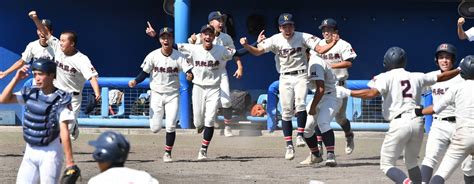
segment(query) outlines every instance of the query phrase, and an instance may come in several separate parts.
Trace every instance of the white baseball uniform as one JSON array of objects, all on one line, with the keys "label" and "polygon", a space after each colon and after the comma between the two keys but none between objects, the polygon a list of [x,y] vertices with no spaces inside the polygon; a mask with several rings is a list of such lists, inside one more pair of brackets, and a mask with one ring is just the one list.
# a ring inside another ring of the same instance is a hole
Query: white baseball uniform
[{"label": "white baseball uniform", "polygon": [[[422,165],[425,165],[435,169],[442,157],[446,152],[451,141],[450,140],[455,130],[456,125],[456,121],[452,121],[446,120],[449,118],[454,119],[455,115],[455,107],[452,105],[448,105],[444,110],[437,113],[433,115],[433,120],[432,124],[427,141],[426,146],[425,156]],[[439,82],[431,86],[426,89],[432,92],[433,102],[434,104],[438,104],[443,96],[447,92],[450,87],[463,82],[464,80],[459,74],[457,76],[447,81]],[[466,163],[472,161],[471,157],[468,157],[463,164],[463,171],[465,171],[465,175],[471,176],[474,175],[470,164]],[[442,74],[440,70],[428,73],[434,75]]]},{"label": "white baseball uniform", "polygon": [[471,27],[469,30],[465,31],[465,33],[468,38],[468,40],[472,42],[473,40],[474,42],[474,27]]},{"label": "white baseball uniform", "polygon": [[373,88],[377,89],[383,98],[382,109],[383,117],[390,122],[389,128],[382,145],[381,151],[380,166],[385,174],[390,168],[395,167],[395,164],[403,150],[405,150],[404,158],[406,167],[408,170],[418,166],[417,159],[423,139],[423,129],[424,121],[423,117],[415,115],[414,110],[421,102],[421,95],[424,87],[435,84],[437,80],[437,76],[420,73],[409,72],[402,68],[397,68],[378,75],[372,79],[373,84]]},{"label": "white baseball uniform", "polygon": [[[220,97],[220,106],[223,108],[230,108],[231,106],[230,91],[229,81],[227,72],[226,67],[227,61],[224,61],[220,63],[219,70],[221,70],[221,77],[220,90],[221,88]],[[225,47],[235,49],[235,46],[231,36],[223,32],[220,32],[218,36],[216,36],[213,42],[212,41],[213,45],[221,45]],[[197,39],[195,43],[197,45],[201,44],[201,40],[202,39]],[[200,33],[195,36],[198,38],[200,38],[201,34],[202,33]]]},{"label": "white baseball uniform", "polygon": [[174,48],[170,56],[162,55],[161,48],[153,51],[147,55],[141,67],[143,71],[150,74],[150,88],[152,92],[151,94],[150,107],[150,117],[149,121],[151,130],[156,133],[161,129],[161,123],[165,112],[166,115],[166,132],[174,132],[176,128],[179,99],[179,71],[185,72],[193,68],[187,62],[186,57]]},{"label": "white baseball uniform", "polygon": [[[26,143],[26,146],[23,158],[18,172],[16,184],[44,183],[59,183],[59,179],[61,174],[61,170],[63,165],[64,157],[63,147],[60,141],[59,135],[56,139],[51,142],[46,146],[36,146]],[[70,123],[75,122],[75,117],[73,112],[67,108],[62,108],[64,109],[57,111],[60,112],[59,118],[59,122],[66,122]],[[18,103],[24,105],[25,102],[20,92],[15,94]]]},{"label": "white baseball uniform", "polygon": [[282,33],[276,34],[271,37],[266,39],[259,44],[258,45],[259,48],[263,48],[266,52],[273,52],[275,55],[275,60],[279,66],[280,80],[279,78],[280,83],[279,87],[282,110],[282,119],[285,121],[290,121],[294,114],[293,103],[297,112],[305,111],[305,101],[307,93],[308,76],[307,73],[307,64],[308,60],[306,52],[307,49],[314,49],[320,40],[319,38],[307,33],[298,32],[294,32],[293,37],[288,40],[284,38]]},{"label": "white baseball uniform", "polygon": [[433,104],[433,109],[435,113],[444,111],[447,107],[451,106],[455,107],[454,113],[456,118],[456,124],[455,131],[451,139],[451,143],[438,169],[435,173],[435,175],[439,175],[445,179],[449,178],[453,171],[470,155],[474,154],[474,103],[472,96],[474,93],[474,80],[465,80],[450,87],[439,101]]},{"label": "white baseball uniform", "polygon": [[[317,54],[320,57],[327,63],[330,65],[332,64],[339,63],[343,61],[347,61],[355,59],[357,56],[350,43],[344,40],[339,39],[336,43],[330,50],[323,54]],[[336,68],[338,69],[331,68],[336,76],[338,81],[338,85],[346,87],[346,81],[349,75],[347,68]],[[346,117],[347,97],[344,97],[342,103],[341,108],[336,111],[336,120],[338,123],[343,122],[347,119]],[[319,46],[324,46],[328,44],[325,39],[324,39],[319,42]],[[316,54],[315,51],[311,54]]]},{"label": "white baseball uniform", "polygon": [[[27,64],[31,64],[31,62],[36,60],[39,59],[43,59],[54,60],[54,56],[55,56],[54,52],[54,48],[49,45],[45,47],[41,45],[40,46],[39,39],[28,44],[25,50],[22,54],[21,59]],[[52,36],[51,39],[57,41],[58,39]]]},{"label": "white baseball uniform", "polygon": [[158,180],[153,177],[148,173],[144,171],[137,170],[125,167],[112,167],[114,168],[110,168],[103,172],[91,178],[88,182],[88,184],[103,184],[105,183],[124,184],[159,184]]},{"label": "white baseball uniform", "polygon": [[[314,130],[317,124],[322,133],[329,131],[331,129],[330,124],[336,113],[340,107],[343,99],[336,97],[336,87],[337,81],[335,76],[330,66],[319,57],[315,55],[310,58],[309,62],[308,73],[308,79],[310,82],[308,86],[310,90],[315,91],[316,87],[314,81],[324,81],[324,87],[325,89],[324,94],[321,99],[317,105],[316,115],[308,115],[304,135],[307,138],[311,137],[314,133]],[[307,109],[309,111],[312,102],[308,102]]]},{"label": "white baseball uniform", "polygon": [[204,126],[209,127],[213,127],[217,110],[217,108],[220,96],[220,82],[222,74],[221,63],[230,60],[235,52],[235,49],[230,48],[219,45],[213,45],[212,49],[208,50],[204,49],[203,45],[183,44],[178,44],[178,50],[192,58],[193,67],[192,72],[194,76],[193,81],[193,90],[192,94],[193,110],[193,118],[195,127],[200,127]]}]

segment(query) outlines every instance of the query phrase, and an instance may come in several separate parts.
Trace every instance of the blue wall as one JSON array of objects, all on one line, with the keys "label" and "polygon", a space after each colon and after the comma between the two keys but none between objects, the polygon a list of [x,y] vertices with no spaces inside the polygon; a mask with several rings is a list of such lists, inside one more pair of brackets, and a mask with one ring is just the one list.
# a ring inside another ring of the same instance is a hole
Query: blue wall
[{"label": "blue wall", "polygon": [[[350,42],[359,55],[350,71],[350,79],[368,79],[382,71],[381,63],[384,52],[388,47],[396,45],[405,48],[408,53],[408,70],[426,72],[436,69],[433,60],[433,53],[437,45],[443,42],[449,42],[458,47],[459,58],[469,53],[470,43],[458,41],[456,32],[457,10],[458,2],[402,1],[357,1],[360,3],[341,1],[330,2],[314,1],[298,1],[302,3],[288,4],[296,1],[272,1],[268,0],[252,1],[248,0],[232,1],[191,1],[191,32],[197,32],[200,26],[207,22],[207,15],[210,11],[219,10],[230,13],[234,18],[237,36],[234,41],[239,49],[238,37],[247,36],[251,40],[256,40],[246,32],[246,17],[252,13],[263,14],[266,18],[266,33],[268,37],[277,32],[275,21],[278,15],[283,12],[289,12],[295,14],[297,30],[314,34],[321,37],[320,31],[316,28],[323,18],[332,17],[338,21],[342,38]],[[101,76],[118,76],[122,77],[135,76],[144,57],[151,51],[157,48],[158,44],[145,35],[146,21],[150,20],[158,30],[163,25],[173,26],[173,18],[165,14],[162,8],[163,1],[142,0],[138,1],[116,0],[84,1],[64,1],[56,0],[42,1],[9,0],[0,2],[0,46],[19,54],[23,51],[28,42],[36,39],[35,27],[26,14],[33,9],[37,10],[41,18],[48,18],[53,21],[56,37],[62,30],[75,30],[79,35],[78,48],[91,59]],[[269,84],[278,78],[272,53],[260,57],[248,56],[244,57],[245,72],[242,80],[231,79],[231,88],[244,89],[266,89]],[[235,63],[229,61],[228,70],[232,75],[235,70]],[[469,19],[465,26],[467,28],[474,25]]]}]

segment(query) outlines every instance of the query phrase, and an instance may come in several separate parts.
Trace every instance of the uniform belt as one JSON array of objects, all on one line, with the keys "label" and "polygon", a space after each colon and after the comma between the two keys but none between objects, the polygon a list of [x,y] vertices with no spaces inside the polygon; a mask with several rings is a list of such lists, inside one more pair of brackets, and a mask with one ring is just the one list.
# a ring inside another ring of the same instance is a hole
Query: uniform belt
[{"label": "uniform belt", "polygon": [[399,116],[394,117],[394,119],[398,119],[401,118],[402,114],[397,115]]},{"label": "uniform belt", "polygon": [[436,117],[433,118],[435,119],[445,121],[455,122],[456,120],[457,119],[453,116],[449,117],[442,118]]},{"label": "uniform belt", "polygon": [[293,75],[302,74],[306,72],[306,70],[302,69],[304,70],[299,70],[288,72],[282,73],[282,75]]},{"label": "uniform belt", "polygon": [[73,92],[71,93],[75,96],[80,95],[80,92]]},{"label": "uniform belt", "polygon": [[338,81],[337,85],[338,83],[338,86],[344,86],[345,85],[345,81]]}]

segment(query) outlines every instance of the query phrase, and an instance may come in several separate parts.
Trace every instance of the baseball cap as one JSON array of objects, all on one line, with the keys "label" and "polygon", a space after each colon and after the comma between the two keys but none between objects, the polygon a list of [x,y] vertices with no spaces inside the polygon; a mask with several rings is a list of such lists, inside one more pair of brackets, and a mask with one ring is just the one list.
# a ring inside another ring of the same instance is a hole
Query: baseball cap
[{"label": "baseball cap", "polygon": [[278,21],[279,25],[281,26],[287,24],[294,24],[294,22],[292,18],[292,14],[286,13],[284,13],[280,15]]},{"label": "baseball cap", "polygon": [[160,29],[159,36],[161,36],[161,35],[166,33],[167,34],[173,34],[173,29],[168,27],[164,27]]},{"label": "baseball cap", "polygon": [[215,32],[215,31],[214,27],[211,26],[207,24],[203,26],[202,25],[201,32],[202,33],[203,33],[208,30],[212,31],[210,32]]},{"label": "baseball cap", "polygon": [[219,11],[212,11],[214,12],[210,12],[210,14],[208,16],[208,22],[212,21],[213,20],[220,20],[222,17],[223,16],[221,12]]},{"label": "baseball cap", "polygon": [[324,27],[332,27],[337,28],[337,23],[334,19],[330,18],[326,18],[328,19],[324,19],[321,23],[321,25],[317,28],[322,29]]},{"label": "baseball cap", "polygon": [[43,19],[42,18],[41,23],[49,29],[49,31],[52,31],[53,25],[52,27],[52,22],[48,19]]}]

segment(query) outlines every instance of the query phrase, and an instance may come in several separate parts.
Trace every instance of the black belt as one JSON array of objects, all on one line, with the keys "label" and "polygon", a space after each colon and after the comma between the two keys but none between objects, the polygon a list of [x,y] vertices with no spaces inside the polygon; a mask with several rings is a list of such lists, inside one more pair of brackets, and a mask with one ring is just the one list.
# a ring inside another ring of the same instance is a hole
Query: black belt
[{"label": "black belt", "polygon": [[80,95],[80,92],[73,92],[71,93],[75,96]]},{"label": "black belt", "polygon": [[402,114],[400,114],[393,119],[397,119],[401,118]]},{"label": "black belt", "polygon": [[453,116],[449,117],[442,118],[436,117],[433,118],[435,119],[445,121],[455,122],[456,120],[457,119]]},{"label": "black belt", "polygon": [[306,70],[302,69],[304,70],[299,70],[288,72],[282,73],[282,75],[293,75],[302,74],[306,72]]},{"label": "black belt", "polygon": [[345,85],[345,81],[338,81],[338,86],[344,86]]}]

